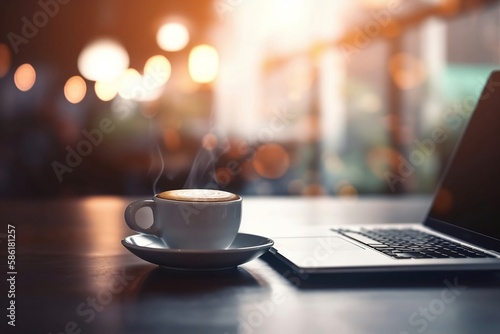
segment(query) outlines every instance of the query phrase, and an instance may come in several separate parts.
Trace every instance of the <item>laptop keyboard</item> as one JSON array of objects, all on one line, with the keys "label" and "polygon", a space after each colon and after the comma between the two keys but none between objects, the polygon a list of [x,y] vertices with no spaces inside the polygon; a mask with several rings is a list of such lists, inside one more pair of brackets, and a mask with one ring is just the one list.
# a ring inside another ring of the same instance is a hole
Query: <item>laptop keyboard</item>
[{"label": "laptop keyboard", "polygon": [[458,243],[427,233],[418,230],[410,229],[363,229],[359,231],[354,231],[346,229],[336,229],[334,230],[345,236],[358,241],[372,248],[396,259],[410,259],[451,258],[494,258],[494,256]]}]

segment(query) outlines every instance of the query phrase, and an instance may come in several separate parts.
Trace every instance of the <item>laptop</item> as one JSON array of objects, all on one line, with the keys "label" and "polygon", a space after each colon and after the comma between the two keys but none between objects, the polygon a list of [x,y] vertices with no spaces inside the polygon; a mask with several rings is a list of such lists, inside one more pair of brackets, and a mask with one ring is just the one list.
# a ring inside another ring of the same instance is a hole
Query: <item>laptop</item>
[{"label": "laptop", "polygon": [[[423,222],[411,224],[392,224],[329,226],[301,231],[301,235],[280,237],[273,237],[275,243],[270,252],[278,259],[298,273],[330,273],[436,271],[500,270],[500,71],[495,71],[489,77],[465,130],[434,196],[432,204]],[[457,112],[446,115],[448,122],[466,122],[464,116]]]}]

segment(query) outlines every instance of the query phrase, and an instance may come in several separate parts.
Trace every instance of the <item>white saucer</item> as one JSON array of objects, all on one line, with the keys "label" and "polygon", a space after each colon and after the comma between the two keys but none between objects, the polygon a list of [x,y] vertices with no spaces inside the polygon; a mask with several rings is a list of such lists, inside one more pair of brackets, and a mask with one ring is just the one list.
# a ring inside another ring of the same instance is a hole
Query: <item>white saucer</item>
[{"label": "white saucer", "polygon": [[168,268],[186,270],[218,270],[231,268],[255,259],[265,253],[274,243],[271,239],[255,235],[239,233],[232,244],[228,249],[214,250],[174,249],[169,248],[158,238],[154,236],[143,234],[139,234],[127,237],[122,240],[122,244],[133,254],[146,261]]}]

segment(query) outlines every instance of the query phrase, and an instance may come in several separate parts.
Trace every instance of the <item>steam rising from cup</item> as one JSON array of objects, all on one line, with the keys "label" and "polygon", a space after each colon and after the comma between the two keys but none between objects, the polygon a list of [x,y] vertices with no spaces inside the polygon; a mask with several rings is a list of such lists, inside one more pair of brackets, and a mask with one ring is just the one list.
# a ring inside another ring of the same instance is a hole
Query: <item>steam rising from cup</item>
[{"label": "steam rising from cup", "polygon": [[188,177],[184,185],[184,188],[219,189],[215,174],[215,165],[218,160],[224,153],[228,151],[228,145],[225,140],[221,145],[218,139],[214,134],[210,133],[203,137],[202,146],[196,156]]}]

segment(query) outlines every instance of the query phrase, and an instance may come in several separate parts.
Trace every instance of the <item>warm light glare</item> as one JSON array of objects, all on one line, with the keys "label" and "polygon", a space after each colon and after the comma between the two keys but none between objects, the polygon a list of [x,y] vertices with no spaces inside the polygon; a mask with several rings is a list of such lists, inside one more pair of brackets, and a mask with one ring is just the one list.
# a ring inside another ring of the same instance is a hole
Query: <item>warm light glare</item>
[{"label": "warm light glare", "polygon": [[117,94],[118,93],[117,88],[117,82],[115,81],[96,81],[94,87],[95,92],[97,97],[101,100],[106,102],[112,100]]},{"label": "warm light glare", "polygon": [[445,188],[441,188],[436,195],[435,199],[435,203],[433,207],[433,211],[435,211],[439,213],[445,213],[449,212],[452,208],[453,207],[454,197],[452,193],[452,192]]},{"label": "warm light glare", "polygon": [[381,180],[385,180],[388,170],[394,170],[398,168],[400,163],[401,163],[399,159],[400,155],[397,150],[386,146],[379,146],[371,149],[367,154],[366,159],[367,165],[375,176]]},{"label": "warm light glare", "polygon": [[311,21],[307,16],[308,8],[308,0],[274,0],[266,3],[270,16],[267,22],[263,23],[259,22],[258,24],[268,25],[272,29],[276,29],[285,32],[306,30]]},{"label": "warm light glare", "polygon": [[183,24],[177,23],[167,23],[160,27],[157,33],[156,40],[161,49],[172,52],[181,50],[188,44],[189,40],[189,33],[187,29]]},{"label": "warm light glare", "polygon": [[137,70],[130,68],[123,72],[119,79],[118,89],[118,93],[122,98],[127,99],[136,99],[140,98],[143,93],[142,81],[142,77]]},{"label": "warm light glare", "polygon": [[383,8],[387,7],[390,3],[390,0],[362,0],[361,2],[363,6],[367,7],[368,8]]},{"label": "warm light glare", "polygon": [[219,63],[218,54],[215,48],[211,46],[207,45],[199,45],[192,49],[189,56],[189,72],[191,77],[195,82],[202,83],[207,83],[213,81],[217,75],[218,71]]},{"label": "warm light glare", "polygon": [[30,90],[33,86],[36,80],[36,73],[34,67],[29,64],[24,64],[20,66],[19,66],[14,75],[14,81],[17,88],[22,91],[26,91]]},{"label": "warm light glare", "polygon": [[314,69],[310,65],[309,60],[302,58],[301,59],[297,59],[291,62],[290,65],[285,68],[284,77],[285,75],[285,82],[288,92],[294,94],[302,94],[310,89],[315,79]]},{"label": "warm light glare", "polygon": [[0,78],[4,77],[8,72],[10,68],[11,64],[11,54],[10,50],[6,44],[0,43]]},{"label": "warm light glare", "polygon": [[79,55],[78,60],[78,68],[80,72],[86,79],[94,81],[103,80],[112,80],[118,77],[129,65],[129,57],[127,51],[116,41],[109,39],[99,39],[86,46]]},{"label": "warm light glare", "polygon": [[67,100],[71,103],[76,104],[82,101],[86,94],[87,88],[85,80],[79,76],[74,76],[69,78],[66,83],[64,87],[64,94]]},{"label": "warm light glare", "polygon": [[286,151],[281,145],[277,144],[262,144],[257,150],[253,162],[253,166],[255,170],[260,176],[271,179],[276,179],[282,177],[287,171],[289,167],[290,163],[290,159],[289,155]]},{"label": "warm light glare", "polygon": [[165,128],[163,135],[164,139],[164,143],[167,150],[171,151],[175,151],[179,149],[181,145],[181,139],[179,134],[177,130],[173,128],[167,128],[166,130]]},{"label": "warm light glare", "polygon": [[218,144],[218,140],[216,136],[214,134],[211,133],[205,134],[202,139],[202,146],[207,150],[212,150],[216,148]]},{"label": "warm light glare", "polygon": [[345,196],[356,197],[358,196],[358,192],[356,188],[351,184],[348,182],[344,180],[342,180],[336,185],[335,189],[338,196]]},{"label": "warm light glare", "polygon": [[170,77],[171,73],[171,65],[167,58],[161,55],[157,55],[148,59],[144,67],[144,83],[147,87],[152,85],[152,88],[156,88],[166,84]]},{"label": "warm light glare", "polygon": [[144,73],[142,76],[136,69],[128,69],[122,72],[117,81],[118,93],[121,97],[128,100],[143,101],[153,101],[161,96],[164,86],[170,78],[171,70],[170,62],[164,56],[158,55],[149,58],[144,67]]},{"label": "warm light glare", "polygon": [[462,1],[460,0],[442,0],[438,6],[440,10],[444,15],[453,16],[457,14],[460,10],[462,5]]},{"label": "warm light glare", "polygon": [[427,73],[425,65],[422,60],[408,53],[398,53],[390,57],[389,64],[389,69],[392,79],[398,88],[403,89],[411,89],[419,86],[427,79]]},{"label": "warm light glare", "polygon": [[381,99],[377,94],[373,93],[365,93],[359,98],[358,103],[359,107],[364,111],[371,113],[375,113],[381,110],[383,103]]}]

